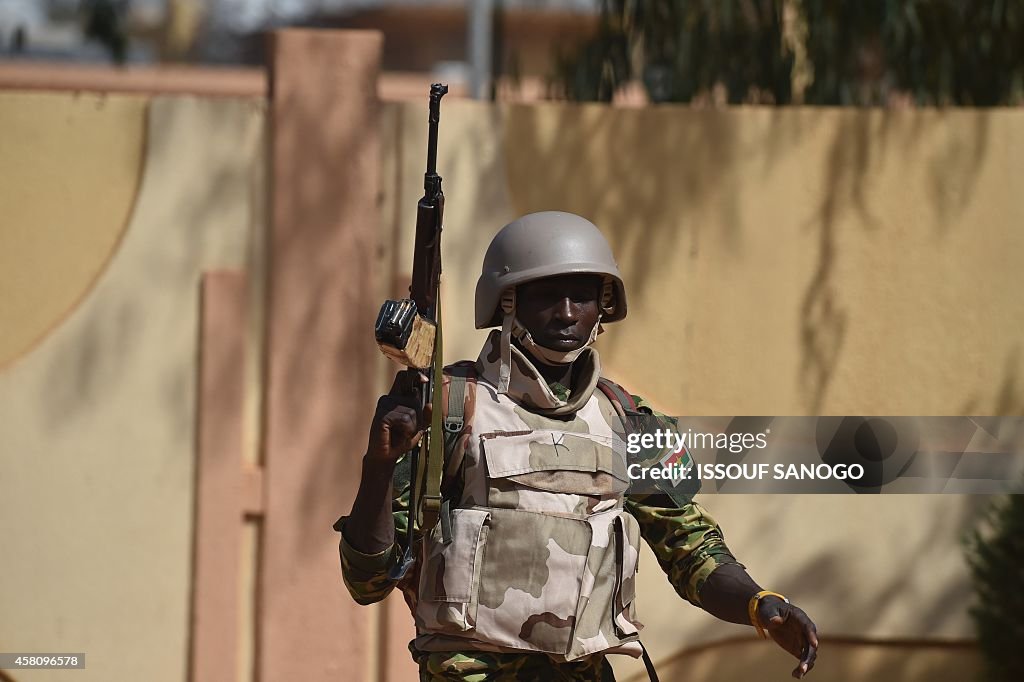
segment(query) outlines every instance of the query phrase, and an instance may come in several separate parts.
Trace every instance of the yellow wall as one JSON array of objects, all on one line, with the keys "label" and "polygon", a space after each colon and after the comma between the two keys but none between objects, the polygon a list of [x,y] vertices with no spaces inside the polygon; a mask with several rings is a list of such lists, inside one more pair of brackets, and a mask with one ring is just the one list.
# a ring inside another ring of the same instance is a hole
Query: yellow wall
[{"label": "yellow wall", "polygon": [[[59,317],[70,302],[85,296],[29,353],[0,372],[0,544],[2,556],[0,587],[0,650],[86,652],[87,668],[72,675],[83,681],[127,681],[180,682],[185,679],[190,590],[199,274],[208,268],[246,267],[260,215],[263,108],[261,100],[170,98],[141,99],[121,96],[7,94],[0,98],[0,122],[16,121],[22,138],[11,142],[5,129],[0,179],[17,178],[23,194],[3,202],[3,263],[21,266],[21,282],[4,322],[5,349],[11,328],[22,340],[44,328],[36,319]],[[56,679],[56,672],[17,672],[18,681]],[[132,214],[124,228],[126,200]],[[31,239],[17,237],[31,226]],[[113,241],[117,247],[103,267]]]},{"label": "yellow wall", "polygon": [[[1020,414],[1024,409],[1022,340],[1024,291],[1024,205],[1019,196],[1019,178],[1024,176],[1024,111],[863,111],[747,108],[712,111],[672,107],[618,109],[595,105],[496,106],[451,100],[443,105],[438,168],[445,180],[444,286],[446,361],[475,356],[483,333],[472,330],[473,289],[487,242],[504,223],[525,212],[558,208],[586,215],[607,233],[625,277],[631,310],[625,323],[610,326],[598,343],[607,374],[674,414]],[[974,637],[967,613],[968,578],[959,540],[985,499],[962,496],[704,496],[703,501],[721,521],[733,550],[762,584],[790,594],[812,614],[825,636],[942,641]],[[426,118],[421,104],[388,105],[385,132],[385,233],[397,235],[399,267],[407,271],[416,198],[421,194]],[[646,640],[656,660],[669,661],[682,650],[751,631],[719,622],[678,599],[647,552],[640,597]],[[910,663],[904,679],[961,679],[933,650],[912,646],[899,654]],[[786,659],[778,651],[737,649],[749,666]],[[863,665],[845,679],[869,679],[871,666]],[[976,659],[958,649],[950,654],[970,668]],[[685,679],[712,679],[709,671]]]},{"label": "yellow wall", "polygon": [[[445,279],[447,310],[470,311],[475,280],[487,241],[502,224],[525,212],[558,208],[594,219],[610,239],[625,277],[630,299],[630,319],[601,338],[602,356],[614,375],[671,411],[710,414],[766,413],[1015,414],[1024,409],[1019,380],[1024,299],[1020,297],[1024,204],[1018,197],[1024,111],[863,111],[748,108],[712,112],[673,107],[634,109],[547,104],[496,107],[454,99],[443,107],[439,168],[446,186]],[[401,234],[397,267],[408,270],[415,200],[421,195],[426,121],[418,103],[385,107],[384,234]],[[453,330],[448,336],[448,360],[474,353],[479,345]],[[655,349],[663,349],[671,368],[647,360]]]},{"label": "yellow wall", "polygon": [[14,360],[60,321],[90,288],[106,264],[126,228],[138,185],[143,148],[146,101],[142,97],[80,98],[0,92],[0,194],[2,247],[0,256],[0,368]]}]

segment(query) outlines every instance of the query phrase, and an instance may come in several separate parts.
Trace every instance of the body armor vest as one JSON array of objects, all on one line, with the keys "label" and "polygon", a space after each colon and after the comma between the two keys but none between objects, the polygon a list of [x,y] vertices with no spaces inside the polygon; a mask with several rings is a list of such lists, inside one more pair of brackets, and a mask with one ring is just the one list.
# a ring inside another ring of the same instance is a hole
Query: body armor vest
[{"label": "body armor vest", "polygon": [[638,523],[623,507],[628,480],[624,450],[612,448],[614,435],[609,420],[616,415],[612,403],[596,390],[579,410],[565,418],[548,417],[531,412],[481,379],[471,386],[472,420],[455,448],[458,471],[449,473],[460,483],[451,499],[451,542],[444,544],[440,523],[423,539],[414,612],[417,628],[416,648],[423,651],[476,650],[546,653],[559,660],[571,660],[597,652],[641,655],[634,601],[640,534]]}]

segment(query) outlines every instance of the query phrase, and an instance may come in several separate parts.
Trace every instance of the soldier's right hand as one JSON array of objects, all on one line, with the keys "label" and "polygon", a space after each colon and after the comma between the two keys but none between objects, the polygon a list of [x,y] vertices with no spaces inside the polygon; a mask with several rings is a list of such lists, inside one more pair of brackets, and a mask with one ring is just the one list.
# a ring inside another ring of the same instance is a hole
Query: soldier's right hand
[{"label": "soldier's right hand", "polygon": [[422,437],[424,428],[430,423],[432,405],[428,403],[421,414],[416,383],[423,384],[427,383],[427,377],[421,372],[415,373],[403,370],[398,373],[388,394],[379,398],[370,429],[367,457],[372,460],[393,465],[405,453],[417,444]]}]

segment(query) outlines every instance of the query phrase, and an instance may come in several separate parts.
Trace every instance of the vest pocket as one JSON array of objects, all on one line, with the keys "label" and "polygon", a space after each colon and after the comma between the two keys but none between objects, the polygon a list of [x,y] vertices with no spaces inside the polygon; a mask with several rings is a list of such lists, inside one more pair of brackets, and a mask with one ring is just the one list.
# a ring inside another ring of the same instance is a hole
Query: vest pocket
[{"label": "vest pocket", "polygon": [[621,508],[593,515],[586,520],[592,529],[593,540],[588,553],[572,642],[566,658],[570,660],[601,651],[613,649],[623,651],[620,647],[627,646],[638,638],[639,623],[634,620],[635,580],[640,532],[636,520]]},{"label": "vest pocket", "polygon": [[419,579],[419,601],[416,612],[417,625],[424,630],[455,633],[472,630],[476,624],[482,556],[490,527],[490,512],[476,509],[452,509],[452,542],[446,546],[442,541],[440,523],[424,538]]},{"label": "vest pocket", "polygon": [[[586,508],[575,509],[576,503],[549,496],[530,495],[534,491],[559,495],[583,495],[601,499],[620,495],[629,487],[624,459],[612,449],[613,438],[596,434],[538,430],[524,433],[507,434],[498,432],[482,434],[480,439],[483,458],[486,462],[489,491],[488,507],[519,508],[533,511],[590,514],[595,510]],[[528,494],[524,496],[516,493],[526,490]]]},{"label": "vest pocket", "polygon": [[640,531],[638,522],[628,512],[622,512],[615,518],[614,529],[616,549],[617,585],[613,606],[613,620],[616,632],[619,638],[637,634],[642,625],[636,616],[635,597],[640,545]]}]

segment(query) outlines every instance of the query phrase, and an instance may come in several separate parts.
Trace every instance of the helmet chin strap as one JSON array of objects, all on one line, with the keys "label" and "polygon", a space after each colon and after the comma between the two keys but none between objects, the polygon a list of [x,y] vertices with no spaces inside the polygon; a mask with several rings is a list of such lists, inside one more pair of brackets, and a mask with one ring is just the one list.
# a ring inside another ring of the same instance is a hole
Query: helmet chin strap
[{"label": "helmet chin strap", "polygon": [[571,364],[593,344],[601,330],[601,313],[595,323],[586,342],[579,348],[568,351],[561,351],[545,347],[536,343],[529,332],[515,317],[515,294],[513,289],[502,294],[501,307],[504,314],[500,342],[500,360],[498,393],[507,394],[511,376],[511,340],[513,335],[533,357],[548,365],[560,365]]},{"label": "helmet chin strap", "polygon": [[568,351],[561,351],[541,346],[534,341],[531,334],[513,316],[512,333],[524,348],[533,356],[545,364],[552,365],[563,365],[572,363],[590,346],[594,343],[598,335],[600,327],[600,316],[594,325],[587,341],[579,348]]}]

